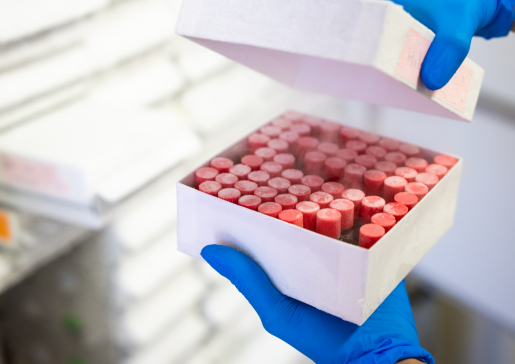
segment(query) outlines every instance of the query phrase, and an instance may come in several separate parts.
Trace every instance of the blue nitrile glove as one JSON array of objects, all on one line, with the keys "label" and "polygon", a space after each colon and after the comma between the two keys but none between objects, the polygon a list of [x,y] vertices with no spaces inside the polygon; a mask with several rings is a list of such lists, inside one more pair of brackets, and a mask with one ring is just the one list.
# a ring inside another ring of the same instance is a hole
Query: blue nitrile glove
[{"label": "blue nitrile glove", "polygon": [[436,36],[424,60],[421,73],[422,79],[427,88],[431,90],[439,89],[446,85],[468,54],[472,38],[475,35],[487,38],[507,36],[515,19],[515,0],[392,0],[397,4],[402,5],[407,12],[434,32]]},{"label": "blue nitrile glove", "polygon": [[284,341],[319,364],[392,364],[404,359],[413,358],[429,364],[435,363],[432,356],[420,346],[414,320],[403,281],[361,327],[326,313],[306,304],[281,294],[273,287],[267,276],[259,266],[247,256],[231,248],[217,245],[209,245],[202,250],[201,255],[217,272],[229,279],[246,298],[256,311],[260,318],[264,327],[268,332]]}]

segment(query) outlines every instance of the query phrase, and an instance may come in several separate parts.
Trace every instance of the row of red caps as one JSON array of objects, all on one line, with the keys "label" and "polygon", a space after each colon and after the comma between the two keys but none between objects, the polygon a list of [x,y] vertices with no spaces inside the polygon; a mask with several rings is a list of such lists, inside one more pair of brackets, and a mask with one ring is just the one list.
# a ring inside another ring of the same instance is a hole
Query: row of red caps
[{"label": "row of red caps", "polygon": [[248,152],[236,166],[229,158],[217,157],[211,161],[210,166],[198,169],[195,174],[197,188],[203,192],[336,239],[353,227],[357,217],[364,223],[359,232],[359,246],[370,248],[403,217],[428,193],[457,161],[454,157],[443,155],[436,156],[432,165],[420,156],[422,151],[419,147],[376,135],[310,116],[290,112],[276,119],[247,138]]}]

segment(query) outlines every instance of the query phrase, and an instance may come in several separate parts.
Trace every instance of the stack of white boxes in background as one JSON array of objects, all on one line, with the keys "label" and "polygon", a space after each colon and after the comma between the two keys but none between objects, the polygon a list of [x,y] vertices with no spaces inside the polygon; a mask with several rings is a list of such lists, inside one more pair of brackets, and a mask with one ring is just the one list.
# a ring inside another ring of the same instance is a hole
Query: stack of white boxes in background
[{"label": "stack of white boxes in background", "polygon": [[[0,329],[7,345],[10,363],[124,363],[131,364],[188,363],[192,364],[237,363],[303,363],[307,360],[288,346],[265,334],[255,313],[232,285],[206,265],[177,252],[175,228],[175,182],[206,158],[284,109],[292,94],[284,88],[215,54],[174,35],[174,26],[181,0],[87,0],[72,3],[62,0],[27,0],[0,4],[0,138],[11,138],[22,129],[50,122],[64,114],[76,115],[85,110],[93,113],[104,107],[121,111],[135,110],[143,117],[156,113],[182,123],[179,128],[194,142],[200,140],[201,150],[193,148],[162,170],[157,169],[122,193],[117,189],[120,183],[101,187],[104,200],[83,207],[18,189],[16,179],[0,188],[0,204],[18,220],[15,238],[0,254],[0,287],[4,288]],[[138,146],[118,143],[116,153],[127,154]],[[305,109],[327,99],[302,99]],[[109,139],[114,128],[107,127],[98,133]],[[28,274],[52,259],[57,259],[28,278]],[[72,252],[56,258],[78,242],[83,243]],[[34,153],[33,149],[15,146],[23,152]],[[37,133],[45,141],[45,127]],[[96,220],[80,211],[94,212]],[[339,106],[330,104],[335,113]]]}]

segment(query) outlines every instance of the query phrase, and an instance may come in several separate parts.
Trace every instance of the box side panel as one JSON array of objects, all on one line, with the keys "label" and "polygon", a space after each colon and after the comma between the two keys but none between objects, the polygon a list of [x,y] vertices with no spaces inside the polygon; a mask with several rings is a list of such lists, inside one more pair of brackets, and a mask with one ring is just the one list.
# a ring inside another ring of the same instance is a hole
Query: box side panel
[{"label": "box side panel", "polygon": [[340,1],[326,0],[313,1],[309,0],[285,1],[278,2],[273,0],[222,2],[205,0],[185,0],[183,4],[176,29],[177,33],[181,35],[239,44],[243,44],[351,62],[371,64],[375,58],[382,29],[382,25],[389,3],[381,1],[345,0]]},{"label": "box side panel", "polygon": [[365,287],[366,261],[367,251],[358,247],[337,241],[239,206],[200,192],[179,182],[177,186],[178,204],[178,250],[200,259],[200,252],[203,247],[210,244],[220,244],[232,247],[248,255],[266,272],[274,286],[284,294],[299,300],[343,319],[357,324],[361,323]]},{"label": "box side panel", "polygon": [[[429,47],[434,37],[434,33],[426,27],[417,21],[400,6],[391,6],[385,18],[383,31],[375,65],[379,69],[391,76],[395,77],[412,88],[417,89],[420,72],[420,67]],[[412,31],[420,36],[416,38],[408,38]]]},{"label": "box side panel", "polygon": [[421,69],[424,58],[434,38],[434,33],[411,16],[399,6],[391,6],[385,19],[383,32],[377,58],[375,62],[375,66],[398,81],[403,83],[412,89],[418,91],[437,104],[455,113],[466,120],[472,120],[482,82],[484,71],[476,64],[467,58],[456,74],[443,89],[432,92],[425,87],[420,76]]},{"label": "box side panel", "polygon": [[369,259],[367,287],[363,321],[365,321],[429,250],[453,224],[460,178],[463,163],[461,159],[438,184],[383,238],[369,250]]}]

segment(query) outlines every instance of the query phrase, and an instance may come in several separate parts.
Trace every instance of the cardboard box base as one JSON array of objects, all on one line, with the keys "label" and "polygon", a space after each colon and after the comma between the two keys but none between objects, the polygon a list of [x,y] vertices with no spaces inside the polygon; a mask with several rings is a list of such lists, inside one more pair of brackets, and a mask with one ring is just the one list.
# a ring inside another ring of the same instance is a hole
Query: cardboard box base
[{"label": "cardboard box base", "polygon": [[[178,250],[201,260],[200,253],[203,247],[210,244],[221,244],[237,249],[252,258],[266,273],[276,288],[284,294],[357,325],[362,325],[367,319],[425,254],[452,225],[462,165],[461,159],[436,186],[391,230],[369,250],[312,232],[200,192],[194,188],[194,173],[189,175],[177,184],[178,206]],[[245,151],[245,141],[241,141],[218,155],[237,161]],[[422,151],[429,159],[438,153],[427,150]]]}]

